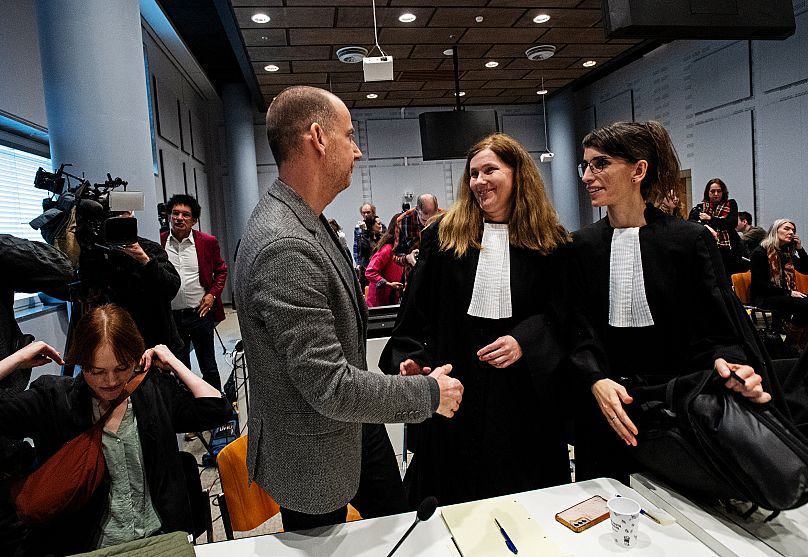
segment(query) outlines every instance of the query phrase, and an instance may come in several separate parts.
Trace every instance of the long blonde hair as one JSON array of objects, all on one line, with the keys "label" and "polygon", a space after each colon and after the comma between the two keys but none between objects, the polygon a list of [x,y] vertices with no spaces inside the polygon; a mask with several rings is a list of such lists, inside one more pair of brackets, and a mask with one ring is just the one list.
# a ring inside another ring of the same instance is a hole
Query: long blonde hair
[{"label": "long blonde hair", "polygon": [[[796,235],[796,226],[793,220],[789,219],[778,219],[773,222],[766,235],[760,244],[767,253],[770,254],[774,251],[782,251],[782,247],[779,240],[778,235],[779,228],[788,223],[792,224]],[[793,242],[790,244],[792,248],[789,252],[793,251]]]},{"label": "long blonde hair", "polygon": [[469,150],[456,201],[441,220],[439,235],[440,250],[453,251],[456,257],[461,257],[471,248],[482,249],[483,213],[470,189],[470,161],[481,151],[489,149],[513,170],[513,188],[510,200],[509,237],[510,244],[515,247],[535,250],[547,255],[569,240],[568,233],[560,223],[557,213],[546,195],[545,188],[536,164],[522,145],[507,134],[492,134],[479,142]]}]

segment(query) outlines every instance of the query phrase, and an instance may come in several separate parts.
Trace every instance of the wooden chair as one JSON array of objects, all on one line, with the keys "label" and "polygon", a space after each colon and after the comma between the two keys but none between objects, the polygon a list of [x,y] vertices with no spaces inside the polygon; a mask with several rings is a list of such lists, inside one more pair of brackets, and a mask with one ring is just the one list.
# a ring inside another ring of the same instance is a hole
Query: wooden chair
[{"label": "wooden chair", "polygon": [[737,296],[743,305],[748,305],[751,303],[750,291],[751,287],[751,271],[747,271],[745,272],[732,274],[731,278],[734,291]]},{"label": "wooden chair", "polygon": [[808,275],[795,271],[796,279],[796,290],[800,291],[800,292],[808,294]]},{"label": "wooden chair", "polygon": [[[218,495],[218,503],[221,510],[224,528],[228,539],[233,539],[233,532],[253,530],[280,512],[279,504],[255,482],[250,483],[246,461],[247,444],[248,436],[244,435],[227,445],[219,454],[217,460],[223,493]],[[347,521],[362,519],[356,510],[349,504]]]}]

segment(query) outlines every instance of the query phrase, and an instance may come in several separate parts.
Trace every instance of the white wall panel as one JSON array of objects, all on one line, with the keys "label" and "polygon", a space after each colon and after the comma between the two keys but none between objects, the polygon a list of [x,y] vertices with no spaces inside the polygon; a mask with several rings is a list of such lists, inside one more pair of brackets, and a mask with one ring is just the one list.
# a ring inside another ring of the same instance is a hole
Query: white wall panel
[{"label": "white wall panel", "polygon": [[545,150],[544,123],[542,115],[539,114],[535,115],[506,115],[502,116],[502,131],[518,140],[528,151],[535,152]]},{"label": "white wall panel", "polygon": [[157,117],[159,120],[158,132],[160,136],[177,147],[180,147],[180,126],[179,115],[177,109],[177,95],[167,81],[158,75],[156,80],[157,86]]},{"label": "white wall panel", "polygon": [[602,127],[616,122],[625,121],[633,121],[634,117],[633,112],[632,90],[626,90],[598,104],[596,109],[597,127]]},{"label": "white wall panel", "polygon": [[694,60],[692,64],[692,71],[694,95],[694,112],[699,113],[735,101],[749,97],[751,93],[751,81],[749,61],[749,41],[739,41]]},{"label": "white wall panel", "polygon": [[757,142],[762,152],[758,175],[758,225],[767,229],[773,220],[780,218],[788,218],[795,219],[798,230],[802,238],[808,237],[808,201],[806,195],[805,177],[808,172],[808,157],[806,157],[806,129],[808,129],[808,96],[804,95],[798,97],[786,98],[761,108],[756,118]]},{"label": "white wall panel", "polygon": [[[808,11],[796,16],[797,27],[795,34],[791,37],[782,41],[760,41],[754,44],[755,48],[759,50],[759,62],[758,66],[765,90],[770,90],[808,78],[808,17]],[[802,53],[795,57],[794,53]]]},{"label": "white wall panel", "polygon": [[417,118],[408,118],[406,119],[383,119],[367,121],[368,152],[363,154],[369,159],[412,157],[422,157],[419,122]]},{"label": "white wall panel", "polygon": [[[696,124],[695,129],[695,150],[698,163],[692,171],[694,204],[701,200],[707,181],[713,178],[721,178],[727,185],[730,196],[737,201],[739,210],[752,212],[754,207],[753,188],[753,159],[752,114],[750,110],[726,117]],[[733,147],[730,149],[720,148],[727,143],[727,138],[732,138]]]},{"label": "white wall panel", "polygon": [[206,163],[206,148],[205,143],[206,127],[202,120],[193,112],[191,112],[191,120],[192,152],[193,157],[202,163]]}]

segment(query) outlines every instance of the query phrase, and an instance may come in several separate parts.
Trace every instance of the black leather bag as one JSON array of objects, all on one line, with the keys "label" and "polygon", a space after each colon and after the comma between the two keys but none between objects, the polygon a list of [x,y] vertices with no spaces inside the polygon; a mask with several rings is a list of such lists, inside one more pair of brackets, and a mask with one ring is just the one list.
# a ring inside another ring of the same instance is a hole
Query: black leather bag
[{"label": "black leather bag", "polygon": [[694,388],[677,388],[677,379],[668,382],[665,401],[644,402],[638,425],[640,431],[637,447],[632,449],[633,456],[645,468],[684,493],[709,498],[744,500],[774,511],[796,508],[808,502],[808,442],[795,427],[769,404],[760,405],[749,402],[740,395],[726,388],[714,370],[708,370]]}]

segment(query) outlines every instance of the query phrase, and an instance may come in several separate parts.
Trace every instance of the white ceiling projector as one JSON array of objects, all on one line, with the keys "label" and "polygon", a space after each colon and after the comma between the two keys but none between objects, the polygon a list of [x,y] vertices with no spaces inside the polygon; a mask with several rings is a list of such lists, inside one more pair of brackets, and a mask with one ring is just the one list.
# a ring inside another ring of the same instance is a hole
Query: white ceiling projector
[{"label": "white ceiling projector", "polygon": [[364,78],[364,82],[385,81],[393,81],[393,56],[381,56],[379,57],[366,57],[362,59],[363,64]]}]

